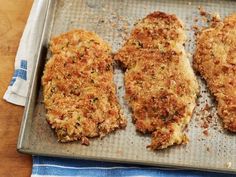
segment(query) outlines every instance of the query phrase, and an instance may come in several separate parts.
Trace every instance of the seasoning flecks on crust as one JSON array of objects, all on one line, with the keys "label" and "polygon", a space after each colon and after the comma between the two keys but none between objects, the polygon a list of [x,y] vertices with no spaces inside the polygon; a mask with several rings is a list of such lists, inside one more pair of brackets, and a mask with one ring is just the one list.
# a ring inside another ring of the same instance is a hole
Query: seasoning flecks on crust
[{"label": "seasoning flecks on crust", "polygon": [[226,17],[223,22],[219,22],[212,27],[207,28],[201,31],[197,38],[196,49],[194,56],[194,67],[203,77],[206,81],[207,85],[211,92],[215,97],[218,104],[217,107],[217,111],[219,115],[223,120],[224,128],[232,132],[236,132],[236,68],[236,14]]},{"label": "seasoning flecks on crust", "polygon": [[152,142],[148,147],[155,149],[162,149],[172,145],[186,143],[188,139],[184,131],[191,118],[193,110],[196,104],[195,100],[198,92],[198,85],[192,69],[183,46],[185,39],[184,29],[182,24],[175,15],[169,15],[162,12],[154,12],[143,19],[136,24],[128,40],[115,56],[115,60],[121,61],[125,69],[125,80],[126,98],[133,113],[133,119],[137,130],[143,133],[152,133]]},{"label": "seasoning flecks on crust", "polygon": [[126,126],[126,120],[123,116],[115,94],[116,90],[113,81],[113,71],[111,53],[110,47],[94,33],[81,30],[76,30],[60,35],[52,39],[50,43],[50,49],[52,53],[52,56],[46,64],[42,80],[44,99],[46,110],[47,121],[55,131],[60,142],[66,142],[78,140],[81,140],[82,144],[89,144],[89,138],[98,136],[102,137],[118,128],[122,128]]}]

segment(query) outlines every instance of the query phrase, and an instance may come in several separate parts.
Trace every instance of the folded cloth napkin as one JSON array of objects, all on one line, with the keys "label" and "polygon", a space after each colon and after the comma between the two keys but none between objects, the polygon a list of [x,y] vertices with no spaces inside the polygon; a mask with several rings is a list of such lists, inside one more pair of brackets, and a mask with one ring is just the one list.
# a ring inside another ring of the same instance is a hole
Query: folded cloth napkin
[{"label": "folded cloth napkin", "polygon": [[38,34],[42,31],[43,25],[44,20],[39,20],[38,21],[39,17],[46,17],[47,2],[48,4],[50,0],[35,0],[34,2],[28,19],[20,42],[17,54],[15,60],[15,69],[14,74],[6,92],[3,98],[7,101],[12,103],[18,105],[24,106],[25,104],[29,86],[31,75],[34,68],[35,60],[40,41],[40,38]]},{"label": "folded cloth napkin", "polygon": [[[195,171],[185,170],[177,170],[162,168],[143,166],[139,166],[124,164],[78,160],[55,158],[44,157],[38,156],[33,156],[33,164],[32,173],[31,177],[54,177],[58,176],[65,177],[72,177],[76,176],[81,177],[97,177],[95,176],[104,177],[110,176],[115,177],[127,177],[125,176],[134,177],[151,177],[155,176],[162,177],[170,177],[174,176],[189,177],[208,176],[221,177],[228,177],[234,175],[219,174],[215,173]],[[43,25],[43,21],[39,21],[38,18],[40,15],[45,17],[47,4],[50,0],[35,0],[32,7],[24,32],[20,42],[18,50],[15,61],[15,72],[8,88],[4,96],[4,99],[11,103],[24,106],[26,101],[31,76],[34,66],[36,55],[37,50],[40,42],[38,36],[37,38],[38,31],[42,31]]]}]

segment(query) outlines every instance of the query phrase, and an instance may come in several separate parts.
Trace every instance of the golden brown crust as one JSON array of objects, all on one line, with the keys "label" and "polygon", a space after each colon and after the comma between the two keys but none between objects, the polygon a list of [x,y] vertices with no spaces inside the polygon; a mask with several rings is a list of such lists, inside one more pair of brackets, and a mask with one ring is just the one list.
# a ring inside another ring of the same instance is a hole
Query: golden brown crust
[{"label": "golden brown crust", "polygon": [[88,138],[98,136],[102,137],[118,128],[122,128],[126,126],[126,121],[122,114],[115,94],[116,90],[113,81],[113,74],[112,59],[110,53],[110,47],[104,42],[94,33],[81,30],[75,30],[61,35],[52,39],[50,48],[52,52],[52,56],[45,66],[44,74],[42,80],[45,107],[47,111],[47,121],[56,132],[59,141],[64,142],[79,140],[81,140],[82,144],[88,145],[89,141]]},{"label": "golden brown crust", "polygon": [[170,15],[160,12],[155,12],[138,22],[132,32],[130,37],[119,52],[115,55],[115,59],[121,61],[124,65],[126,69],[125,76],[126,97],[133,112],[133,117],[137,130],[143,133],[152,133],[152,143],[148,147],[155,149],[162,149],[175,144],[187,143],[187,138],[183,131],[190,120],[195,103],[196,95],[198,91],[198,86],[197,82],[185,53],[183,45],[185,38],[184,30],[182,24],[175,15]]},{"label": "golden brown crust", "polygon": [[204,29],[200,34],[197,39],[197,43],[194,58],[194,67],[203,77],[206,81],[209,88],[213,95],[215,96],[218,103],[217,110],[219,115],[222,119],[224,124],[224,128],[228,129],[229,131],[236,132],[236,68],[236,13],[230,16],[225,18],[224,21],[211,28]]}]

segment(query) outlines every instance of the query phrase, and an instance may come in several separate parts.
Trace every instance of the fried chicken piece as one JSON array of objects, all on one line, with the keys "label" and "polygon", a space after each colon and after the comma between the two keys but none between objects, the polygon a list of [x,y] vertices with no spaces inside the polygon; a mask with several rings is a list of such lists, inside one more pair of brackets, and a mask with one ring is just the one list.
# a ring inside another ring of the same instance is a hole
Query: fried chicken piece
[{"label": "fried chicken piece", "polygon": [[133,118],[137,131],[144,133],[152,133],[152,142],[148,147],[152,149],[162,149],[172,145],[186,143],[188,139],[184,131],[191,118],[193,110],[196,104],[196,98],[198,91],[198,85],[183,45],[185,41],[185,34],[183,26],[179,19],[175,15],[171,15],[161,12],[155,12],[150,14],[136,24],[128,40],[115,56],[115,60],[119,61],[124,65],[125,71],[125,78],[126,98],[133,113]]},{"label": "fried chicken piece", "polygon": [[218,115],[223,119],[224,128],[232,132],[236,132],[236,13],[230,16],[225,18],[223,22],[218,22],[214,27],[210,27],[201,31],[201,32],[197,38],[196,49],[194,56],[194,67],[201,75],[206,81],[209,89],[215,97],[218,104],[217,107]]},{"label": "fried chicken piece", "polygon": [[81,30],[76,30],[60,35],[52,39],[50,43],[50,49],[52,53],[52,56],[46,64],[42,80],[44,100],[46,111],[47,121],[55,131],[60,142],[66,142],[78,140],[81,140],[82,144],[89,145],[89,138],[98,136],[102,137],[118,128],[122,128],[126,126],[126,120],[123,116],[115,94],[116,90],[113,81],[113,72],[111,52],[110,46],[101,39],[94,33]]}]

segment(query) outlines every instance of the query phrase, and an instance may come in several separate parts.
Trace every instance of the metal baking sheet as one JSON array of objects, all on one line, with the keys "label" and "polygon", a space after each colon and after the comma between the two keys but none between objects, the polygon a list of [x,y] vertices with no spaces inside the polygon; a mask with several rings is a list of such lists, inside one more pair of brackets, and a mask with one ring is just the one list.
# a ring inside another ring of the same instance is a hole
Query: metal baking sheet
[{"label": "metal baking sheet", "polygon": [[[123,98],[124,94],[123,81],[123,74],[121,70],[115,68],[115,74],[114,79],[117,85],[117,88],[121,86],[117,93],[123,109],[128,120],[128,124],[125,130],[119,130],[102,139],[96,138],[92,140],[90,146],[84,146],[77,142],[63,144],[57,142],[56,138],[45,119],[45,111],[42,101],[42,89],[40,85],[40,81],[44,65],[47,52],[47,45],[50,38],[51,37],[76,28],[82,28],[90,31],[94,31],[111,44],[114,52],[121,46],[133,25],[137,20],[154,11],[161,11],[177,15],[186,24],[186,32],[188,36],[188,40],[186,44],[186,49],[191,55],[194,50],[194,32],[191,28],[199,17],[198,7],[203,6],[209,12],[217,12],[223,17],[233,12],[236,7],[236,1],[212,0],[207,1],[159,0],[148,0],[144,1],[138,0],[96,0],[48,0],[48,7],[44,25],[44,29],[39,37],[42,37],[38,53],[36,57],[37,60],[33,76],[29,93],[29,98],[26,106],[21,128],[18,144],[18,150],[24,153],[74,158],[88,159],[132,163],[161,166],[186,168],[215,171],[230,172],[236,173],[236,135],[230,134],[223,130],[221,122],[216,113],[214,102],[211,97],[203,80],[198,77],[201,90],[201,95],[188,129],[188,134],[191,141],[186,145],[177,146],[155,152],[145,148],[150,142],[150,136],[144,136],[136,132],[131,119],[131,115]],[[206,129],[206,122],[209,127]]]}]

